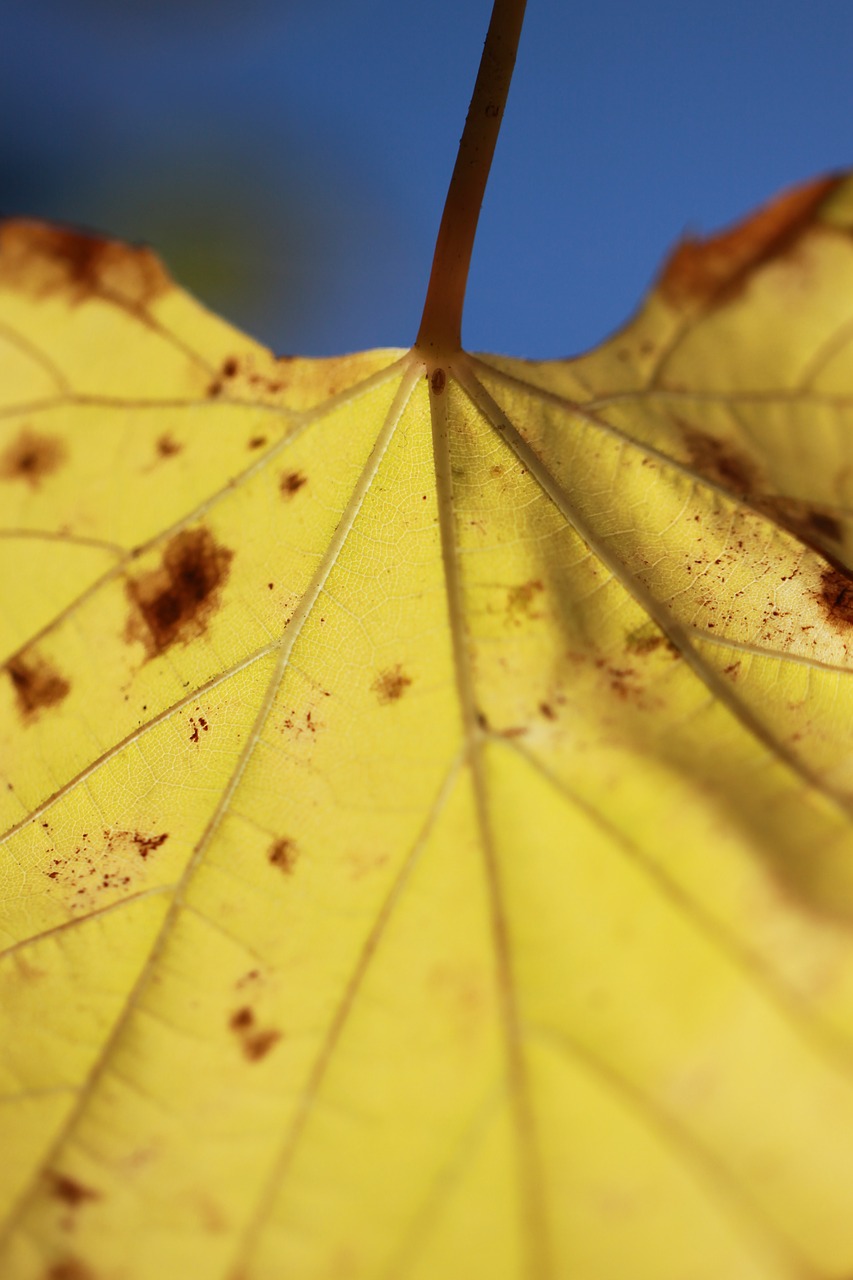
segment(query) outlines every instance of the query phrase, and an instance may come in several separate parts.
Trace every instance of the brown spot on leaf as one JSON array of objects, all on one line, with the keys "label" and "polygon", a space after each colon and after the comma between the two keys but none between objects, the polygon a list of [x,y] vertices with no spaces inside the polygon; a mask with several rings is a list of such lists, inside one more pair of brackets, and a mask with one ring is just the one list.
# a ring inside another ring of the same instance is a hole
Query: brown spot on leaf
[{"label": "brown spot on leaf", "polygon": [[266,1056],[281,1038],[281,1033],[273,1029],[256,1029],[254,1014],[250,1007],[244,1006],[233,1014],[229,1021],[229,1027],[239,1038],[244,1055],[249,1061],[257,1061]]},{"label": "brown spot on leaf", "polygon": [[46,1175],[49,1183],[51,1194],[70,1208],[76,1208],[83,1204],[100,1199],[101,1193],[68,1176],[50,1170]]},{"label": "brown spot on leaf", "polygon": [[289,499],[294,495],[307,483],[307,479],[304,474],[298,471],[286,473],[281,476],[279,487],[282,495],[285,499]]},{"label": "brown spot on leaf", "polygon": [[6,669],[14,689],[19,712],[25,722],[29,722],[43,710],[60,704],[70,691],[70,684],[59,672],[44,659],[22,652],[9,660]]},{"label": "brown spot on leaf", "polygon": [[249,439],[247,447],[251,450],[255,450],[263,447],[267,442],[267,437],[262,435],[255,435]]},{"label": "brown spot on leaf", "polygon": [[249,971],[238,980],[234,985],[239,989],[261,981],[262,977],[261,971],[256,968]]},{"label": "brown spot on leaf", "polygon": [[446,385],[446,375],[444,369],[440,368],[436,368],[431,375],[430,384],[433,393],[437,396],[443,395]]},{"label": "brown spot on leaf", "polygon": [[658,287],[665,301],[679,310],[694,305],[714,306],[723,304],[741,293],[753,272],[770,261],[785,254],[815,222],[821,206],[842,180],[838,177],[827,177],[804,184],[783,194],[729,230],[704,239],[686,239],[675,251],[665,265]]},{"label": "brown spot on leaf", "polygon": [[257,1061],[266,1056],[281,1038],[281,1033],[273,1029],[269,1029],[256,1032],[243,1038],[243,1050],[246,1057],[251,1061]]},{"label": "brown spot on leaf", "polygon": [[246,1006],[236,1011],[231,1017],[229,1024],[234,1031],[242,1031],[252,1026],[254,1022],[254,1015],[250,1007]]},{"label": "brown spot on leaf", "polygon": [[773,495],[755,498],[755,504],[760,510],[765,511],[807,545],[825,554],[828,544],[840,545],[843,541],[843,528],[838,518],[816,506],[799,499]]},{"label": "brown spot on leaf", "polygon": [[44,1280],[97,1280],[96,1273],[86,1264],[75,1258],[67,1258],[51,1265],[45,1275]]},{"label": "brown spot on leaf", "polygon": [[161,566],[137,579],[128,579],[125,590],[134,608],[125,631],[127,640],[142,640],[150,658],[159,655],[176,642],[186,643],[204,633],[211,616],[218,606],[222,587],[227,579],[234,552],[217,544],[206,527],[184,530],[173,537],[163,550]]},{"label": "brown spot on leaf", "polygon": [[281,837],[273,842],[268,853],[269,862],[286,874],[290,874],[294,869],[298,855],[295,841],[287,837]]},{"label": "brown spot on leaf", "polygon": [[639,655],[645,655],[655,651],[665,643],[665,637],[659,634],[655,635],[652,634],[640,636],[632,633],[626,637],[626,646],[631,653]]},{"label": "brown spot on leaf", "polygon": [[820,537],[839,544],[843,539],[843,530],[840,522],[836,517],[816,510],[811,510],[806,513],[806,522],[811,530]]},{"label": "brown spot on leaf", "polygon": [[318,727],[323,728],[322,724],[314,719],[312,709],[301,715],[295,708],[291,708],[289,712],[282,721],[282,732],[287,731],[298,737],[306,733],[313,735],[317,734]]},{"label": "brown spot on leaf", "polygon": [[625,635],[626,648],[630,654],[638,656],[646,656],[664,648],[674,657],[680,656],[677,646],[650,621]]},{"label": "brown spot on leaf", "polygon": [[172,457],[181,452],[183,446],[172,438],[170,434],[166,433],[157,439],[156,446],[157,452],[160,457],[165,458]]},{"label": "brown spot on leaf", "polygon": [[537,579],[509,588],[507,595],[507,612],[517,618],[521,615],[533,619],[543,616],[533,608],[535,599],[544,591],[544,585],[541,580]]},{"label": "brown spot on leaf", "polygon": [[829,566],[823,571],[821,579],[822,586],[819,598],[825,609],[828,620],[839,627],[845,628],[853,624],[853,576]]},{"label": "brown spot on leaf", "polygon": [[156,255],[149,248],[133,246],[70,229],[32,221],[12,220],[0,225],[0,283],[36,297],[60,296],[73,306],[93,296],[107,297],[135,310],[143,309],[171,287],[171,281]]},{"label": "brown spot on leaf", "polygon": [[75,847],[64,847],[61,856],[56,856],[56,848],[48,849],[48,859],[42,873],[51,881],[71,912],[88,912],[103,905],[103,895],[108,894],[109,898],[124,897],[135,888],[137,870],[129,859],[135,854],[143,863],[168,840],[168,833],[150,834],[139,831],[105,828],[100,835],[91,839],[84,831]]},{"label": "brown spot on leaf", "polygon": [[168,833],[163,833],[152,836],[145,836],[138,832],[131,834],[131,839],[137,850],[140,857],[144,860],[154,851],[161,847],[168,838]]},{"label": "brown spot on leaf", "polygon": [[754,461],[728,442],[707,434],[680,419],[675,419],[681,430],[689,453],[690,464],[699,474],[737,496],[745,496],[755,491],[760,482],[758,467]]},{"label": "brown spot on leaf", "polygon": [[107,826],[98,836],[83,832],[75,846],[48,847],[42,872],[51,882],[67,908],[74,913],[87,913],[104,905],[104,894],[111,901],[127,897],[146,874],[133,860],[134,856],[144,864],[169,839],[168,831],[153,835],[140,831],[119,831]]},{"label": "brown spot on leaf", "polygon": [[641,692],[637,682],[637,671],[631,667],[618,667],[603,660],[599,660],[596,665],[605,673],[609,681],[610,688],[614,695],[624,700],[635,697]]},{"label": "brown spot on leaf", "polygon": [[273,1029],[259,1031],[243,1038],[243,1048],[245,1056],[251,1061],[257,1061],[266,1056],[281,1038],[281,1033]]},{"label": "brown spot on leaf", "polygon": [[376,695],[380,703],[387,704],[399,700],[403,695],[405,691],[412,683],[412,679],[404,673],[400,663],[381,671],[371,685],[371,689]]},{"label": "brown spot on leaf", "polygon": [[65,443],[61,439],[41,434],[24,425],[17,437],[0,455],[0,479],[12,481],[24,481],[33,489],[38,488],[43,478],[57,471],[67,456]]},{"label": "brown spot on leaf", "polygon": [[207,394],[219,395],[226,388],[226,383],[230,383],[229,392],[233,387],[235,394],[250,395],[252,399],[278,397],[290,380],[282,365],[290,362],[288,357],[283,357],[273,363],[264,355],[258,352],[245,351],[239,356],[234,355],[226,357],[222,362]]},{"label": "brown spot on leaf", "polygon": [[[601,703],[602,714],[618,720],[624,712],[614,708],[613,699],[644,712],[656,710],[662,705],[644,664],[635,665],[629,662],[618,662],[603,655],[592,660],[592,665],[599,675],[602,689],[607,692]],[[569,653],[568,658],[581,664],[586,663],[590,655]],[[558,693],[556,701],[562,700]]]},{"label": "brown spot on leaf", "polygon": [[198,715],[198,720],[194,717],[189,717],[189,723],[191,730],[189,737],[191,742],[198,743],[200,739],[200,732],[209,732],[209,725],[206,719],[202,716]]}]

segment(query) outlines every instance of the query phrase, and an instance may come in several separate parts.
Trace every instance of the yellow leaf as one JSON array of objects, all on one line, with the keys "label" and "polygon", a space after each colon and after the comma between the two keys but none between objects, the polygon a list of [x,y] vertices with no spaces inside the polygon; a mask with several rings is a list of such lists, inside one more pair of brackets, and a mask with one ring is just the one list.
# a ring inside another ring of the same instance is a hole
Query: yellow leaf
[{"label": "yellow leaf", "polygon": [[853,1272],[853,676],[853,364],[853,181],[828,179],[787,194],[729,233],[678,248],[636,320],[600,349],[576,361],[544,362],[386,350],[332,360],[278,359],[207,313],[172,283],[151,252],[21,221],[0,230],[0,905],[0,1275],[5,1280],[471,1280],[839,1280]]}]

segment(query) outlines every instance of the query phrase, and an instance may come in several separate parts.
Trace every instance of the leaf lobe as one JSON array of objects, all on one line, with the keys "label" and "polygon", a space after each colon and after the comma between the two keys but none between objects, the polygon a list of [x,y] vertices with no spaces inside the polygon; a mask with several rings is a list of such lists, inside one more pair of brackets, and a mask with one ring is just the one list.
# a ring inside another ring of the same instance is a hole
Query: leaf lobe
[{"label": "leaf lobe", "polygon": [[0,281],[38,298],[58,296],[74,306],[93,296],[108,296],[133,309],[143,309],[171,287],[171,281],[155,254],[148,248],[129,245],[68,228],[24,220],[9,220],[0,229]]},{"label": "leaf lobe", "polygon": [[732,300],[742,292],[753,272],[791,249],[802,235],[815,223],[819,209],[842,181],[839,176],[827,176],[794,188],[767,204],[756,213],[730,229],[704,239],[687,239],[677,248],[665,265],[658,286],[664,300],[677,309],[695,305],[716,306]]}]

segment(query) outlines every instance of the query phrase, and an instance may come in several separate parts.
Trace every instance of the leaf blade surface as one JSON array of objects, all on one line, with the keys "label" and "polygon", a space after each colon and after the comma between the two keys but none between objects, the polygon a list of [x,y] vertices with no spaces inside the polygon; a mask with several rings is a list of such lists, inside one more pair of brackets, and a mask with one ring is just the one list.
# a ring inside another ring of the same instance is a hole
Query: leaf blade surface
[{"label": "leaf blade surface", "polygon": [[19,1280],[135,1280],[157,1275],[270,1276],[570,1275],[836,1277],[853,1263],[848,1187],[853,1179],[851,780],[849,362],[853,265],[847,184],[830,182],[791,195],[727,236],[679,251],[635,322],[596,353],[550,364],[458,355],[429,386],[417,353],[368,353],[335,361],[277,361],[181,295],[147,252],[12,223],[2,233],[1,571],[6,647],[0,706],[3,837],[4,1143],[18,1154],[4,1181],[3,1272]]}]

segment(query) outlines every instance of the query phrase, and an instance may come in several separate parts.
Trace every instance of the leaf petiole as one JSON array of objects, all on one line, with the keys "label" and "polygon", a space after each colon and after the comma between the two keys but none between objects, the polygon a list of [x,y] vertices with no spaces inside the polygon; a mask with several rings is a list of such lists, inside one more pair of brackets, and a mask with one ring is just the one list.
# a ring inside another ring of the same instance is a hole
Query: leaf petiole
[{"label": "leaf petiole", "polygon": [[509,89],[527,0],[495,0],[475,85],[441,219],[422,318],[415,346],[426,360],[429,372],[461,348],[461,323],[469,268],[480,210]]}]

